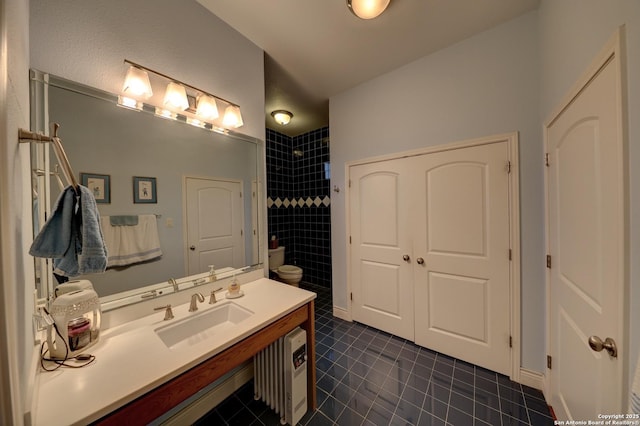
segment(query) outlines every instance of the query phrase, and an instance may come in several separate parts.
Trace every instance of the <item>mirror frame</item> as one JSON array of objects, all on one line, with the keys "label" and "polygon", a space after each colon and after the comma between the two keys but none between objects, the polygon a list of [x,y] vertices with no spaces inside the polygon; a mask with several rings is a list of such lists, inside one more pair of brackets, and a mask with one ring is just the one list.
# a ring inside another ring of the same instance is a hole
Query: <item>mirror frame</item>
[{"label": "mirror frame", "polygon": [[[117,95],[38,70],[30,69],[30,111],[31,131],[49,136],[48,101],[48,87],[51,86],[88,96],[108,102],[119,108]],[[266,218],[265,206],[258,201],[264,198],[265,190],[265,143],[261,140],[233,130],[202,130],[204,132],[211,131],[221,134],[227,137],[256,145],[257,210],[251,214],[256,215],[258,256],[257,262],[237,269],[227,268],[216,274],[219,279],[265,269],[265,258],[264,241]],[[34,207],[33,228],[34,236],[38,233],[40,226],[50,214],[52,205],[55,201],[50,196],[51,177],[49,144],[33,143],[31,147],[32,189],[33,198],[38,200],[38,206]],[[172,285],[167,281],[142,286],[132,290],[101,297],[102,310],[107,311],[145,301],[191,288],[204,278],[210,277],[207,272],[176,279],[176,284]],[[39,303],[48,304],[54,297],[54,286],[58,284],[54,278],[50,259],[34,258],[37,297]],[[145,114],[156,115],[148,109],[134,112],[141,112]],[[183,121],[184,125],[191,126]]]}]

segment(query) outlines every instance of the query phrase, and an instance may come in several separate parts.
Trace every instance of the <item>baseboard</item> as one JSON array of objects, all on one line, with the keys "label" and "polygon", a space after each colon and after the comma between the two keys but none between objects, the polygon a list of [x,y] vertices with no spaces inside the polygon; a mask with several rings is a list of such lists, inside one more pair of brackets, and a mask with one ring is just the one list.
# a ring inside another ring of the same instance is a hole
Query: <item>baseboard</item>
[{"label": "baseboard", "polygon": [[352,321],[351,313],[347,310],[333,306],[333,316],[350,322]]},{"label": "baseboard", "polygon": [[521,368],[520,371],[520,383],[527,386],[540,390],[546,395],[546,382],[544,374]]},{"label": "baseboard", "polygon": [[253,377],[253,363],[249,362],[237,372],[220,384],[200,397],[200,398],[183,409],[164,422],[162,426],[182,426],[188,424],[193,424],[199,419],[231,395],[246,383]]}]

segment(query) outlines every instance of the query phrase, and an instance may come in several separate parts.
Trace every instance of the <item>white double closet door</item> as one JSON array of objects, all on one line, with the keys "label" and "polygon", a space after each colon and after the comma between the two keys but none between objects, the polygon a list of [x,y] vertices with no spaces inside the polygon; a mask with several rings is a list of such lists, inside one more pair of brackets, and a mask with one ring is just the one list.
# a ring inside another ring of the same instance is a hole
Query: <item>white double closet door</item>
[{"label": "white double closet door", "polygon": [[353,319],[435,350],[508,375],[510,371],[510,215],[509,210],[508,141],[498,142],[352,166],[350,170],[350,209],[352,309]]}]

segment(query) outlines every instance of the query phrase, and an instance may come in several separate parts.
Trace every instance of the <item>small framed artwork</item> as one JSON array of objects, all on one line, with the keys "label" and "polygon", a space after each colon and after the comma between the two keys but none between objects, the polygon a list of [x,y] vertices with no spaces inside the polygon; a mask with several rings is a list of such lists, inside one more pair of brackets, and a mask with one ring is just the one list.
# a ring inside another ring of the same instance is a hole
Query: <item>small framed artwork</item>
[{"label": "small framed artwork", "polygon": [[110,175],[95,174],[89,173],[80,173],[81,184],[91,190],[97,203],[101,203],[110,204]]},{"label": "small framed artwork", "polygon": [[156,177],[139,177],[133,176],[133,187],[134,203],[157,203],[157,196]]}]

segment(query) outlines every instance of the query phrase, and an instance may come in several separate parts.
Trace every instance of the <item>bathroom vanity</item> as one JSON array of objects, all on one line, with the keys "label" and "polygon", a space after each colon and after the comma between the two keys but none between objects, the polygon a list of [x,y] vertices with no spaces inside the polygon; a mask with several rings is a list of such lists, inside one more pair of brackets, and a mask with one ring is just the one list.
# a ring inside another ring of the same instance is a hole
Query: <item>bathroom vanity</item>
[{"label": "bathroom vanity", "polygon": [[[85,424],[95,422],[99,424],[147,424],[252,357],[280,337],[299,326],[307,331],[307,398],[310,410],[315,409],[315,364],[314,293],[264,278],[242,284],[243,297],[226,300],[224,290],[217,293],[218,300],[215,304],[201,303],[197,312],[188,312],[188,302],[173,307],[174,319],[164,320],[165,312],[157,312],[124,324],[104,330],[97,345],[91,348],[91,353],[96,356],[96,362],[86,367],[77,369],[61,368],[54,372],[40,372],[34,412],[36,424],[59,425]],[[216,321],[215,311],[229,311],[226,319],[213,329],[203,330],[203,321]],[[204,286],[193,290],[204,292]]]}]

